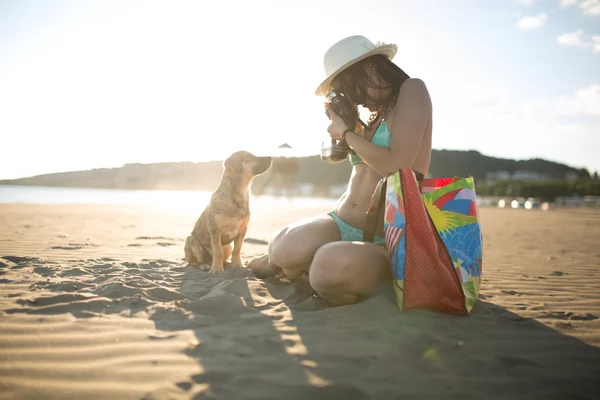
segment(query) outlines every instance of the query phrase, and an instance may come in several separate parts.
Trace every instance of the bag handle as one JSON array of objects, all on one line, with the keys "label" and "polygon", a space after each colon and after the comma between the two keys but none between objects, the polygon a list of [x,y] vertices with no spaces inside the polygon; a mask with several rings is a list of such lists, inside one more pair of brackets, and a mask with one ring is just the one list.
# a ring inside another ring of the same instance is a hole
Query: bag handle
[{"label": "bag handle", "polygon": [[378,183],[376,188],[373,194],[367,210],[365,225],[363,231],[363,242],[373,242],[381,213],[385,205],[385,195],[387,184],[387,177],[383,177]]},{"label": "bag handle", "polygon": [[[373,194],[367,210],[365,225],[363,231],[363,242],[373,242],[380,217],[385,207],[385,203],[387,183],[387,177],[383,177],[378,183],[376,188]],[[413,171],[416,175],[417,183],[418,181],[419,189],[424,178],[423,174],[417,171]]]}]

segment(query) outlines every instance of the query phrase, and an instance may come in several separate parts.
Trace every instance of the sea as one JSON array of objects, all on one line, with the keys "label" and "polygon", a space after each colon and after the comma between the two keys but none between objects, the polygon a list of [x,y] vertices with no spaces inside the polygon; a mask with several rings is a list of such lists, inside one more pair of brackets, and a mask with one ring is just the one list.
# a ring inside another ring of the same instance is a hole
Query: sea
[{"label": "sea", "polygon": [[[0,203],[43,204],[116,204],[161,206],[170,205],[178,206],[207,204],[212,193],[208,191],[150,190],[99,189],[91,188],[54,187],[14,185],[0,185]],[[251,197],[252,205],[268,207],[276,204],[287,204],[299,207],[333,207],[338,199],[330,198],[296,196],[290,197],[284,196],[262,195]]]}]

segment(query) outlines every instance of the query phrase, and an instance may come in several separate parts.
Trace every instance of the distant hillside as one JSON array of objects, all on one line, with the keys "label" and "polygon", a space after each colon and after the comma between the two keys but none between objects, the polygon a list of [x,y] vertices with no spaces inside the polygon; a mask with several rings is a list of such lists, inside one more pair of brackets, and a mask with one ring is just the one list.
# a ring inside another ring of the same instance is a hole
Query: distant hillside
[{"label": "distant hillside", "polygon": [[433,150],[430,168],[430,174],[433,176],[466,176],[471,175],[478,179],[485,179],[489,173],[493,173],[503,171],[513,174],[519,171],[536,173],[547,179],[554,180],[564,180],[571,174],[578,178],[590,178],[590,173],[585,169],[578,169],[566,165],[537,158],[528,160],[517,160],[497,158],[487,156],[475,151]]},{"label": "distant hillside", "polygon": [[[218,185],[222,172],[221,161],[194,163],[190,162],[143,164],[127,164],[119,168],[107,168],[40,175],[31,177],[11,180],[0,180],[0,184],[101,188],[183,190],[213,190]],[[489,157],[475,151],[433,150],[429,176],[474,176],[476,180],[484,180],[488,174],[500,171],[510,174],[520,171],[535,173],[548,179],[563,180],[569,177],[590,178],[588,170],[574,168],[569,166],[540,159],[525,160],[521,161]],[[298,182],[312,184],[321,187],[346,183],[352,168],[348,162],[334,165],[323,162],[318,155],[298,158]],[[255,185],[260,187],[270,176],[266,174],[256,179]]]}]

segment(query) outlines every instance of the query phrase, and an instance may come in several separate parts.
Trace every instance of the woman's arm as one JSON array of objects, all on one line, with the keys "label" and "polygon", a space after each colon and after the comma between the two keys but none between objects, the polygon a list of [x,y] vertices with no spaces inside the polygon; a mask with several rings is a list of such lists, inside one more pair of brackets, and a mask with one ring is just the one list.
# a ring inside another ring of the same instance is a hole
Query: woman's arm
[{"label": "woman's arm", "polygon": [[[348,144],[364,161],[368,165],[383,176],[387,176],[402,168],[411,168],[418,154],[426,127],[431,118],[432,110],[431,100],[427,89],[423,81],[419,79],[409,79],[403,84],[393,110],[393,117],[388,126],[392,135],[390,149],[373,144],[349,132],[345,137]],[[333,121],[328,130],[332,137],[338,139],[346,128],[344,124],[340,124]],[[328,106],[328,110],[332,113],[332,109]],[[336,115],[336,119],[342,120]]]}]

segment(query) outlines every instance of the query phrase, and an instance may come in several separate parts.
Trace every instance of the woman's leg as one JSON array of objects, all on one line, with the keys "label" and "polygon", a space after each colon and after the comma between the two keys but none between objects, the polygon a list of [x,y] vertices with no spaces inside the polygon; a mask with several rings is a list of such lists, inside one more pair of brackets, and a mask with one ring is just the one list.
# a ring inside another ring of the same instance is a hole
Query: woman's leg
[{"label": "woman's leg", "polygon": [[275,275],[282,271],[291,279],[296,279],[307,272],[315,254],[320,247],[328,243],[341,240],[341,235],[338,227],[333,219],[328,215],[324,214],[316,217],[302,220],[287,226],[277,233],[269,243],[267,255],[250,260],[247,267],[253,271],[257,277],[262,278]]},{"label": "woman's leg", "polygon": [[381,246],[371,243],[346,241],[325,244],[318,249],[310,265],[309,281],[312,288],[320,295],[335,305],[340,305],[356,303],[362,298],[371,294],[379,283],[391,280],[390,261],[387,250]]}]

